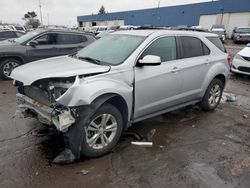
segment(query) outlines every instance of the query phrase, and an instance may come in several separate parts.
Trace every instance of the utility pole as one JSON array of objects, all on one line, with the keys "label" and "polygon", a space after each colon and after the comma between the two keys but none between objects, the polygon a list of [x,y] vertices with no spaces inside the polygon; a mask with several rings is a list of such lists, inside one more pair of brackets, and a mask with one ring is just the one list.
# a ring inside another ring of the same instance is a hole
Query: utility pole
[{"label": "utility pole", "polygon": [[40,13],[40,17],[41,25],[43,25],[42,15],[41,2],[40,0],[39,1],[39,5]]},{"label": "utility pole", "polygon": [[49,22],[49,13],[47,13],[48,25],[48,27],[50,23]]},{"label": "utility pole", "polygon": [[158,1],[158,9],[160,6],[160,1]]}]

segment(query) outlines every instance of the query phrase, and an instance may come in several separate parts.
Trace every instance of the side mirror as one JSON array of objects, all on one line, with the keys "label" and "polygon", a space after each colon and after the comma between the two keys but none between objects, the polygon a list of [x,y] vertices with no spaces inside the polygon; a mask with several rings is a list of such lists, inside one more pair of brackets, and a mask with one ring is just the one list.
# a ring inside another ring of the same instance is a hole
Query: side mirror
[{"label": "side mirror", "polygon": [[249,44],[248,42],[247,47],[250,47],[250,43]]},{"label": "side mirror", "polygon": [[161,58],[159,56],[151,55],[147,55],[142,58],[144,59],[139,60],[139,65],[143,65],[148,66],[146,65],[150,66],[149,65],[153,66],[156,65],[160,65],[161,63]]},{"label": "side mirror", "polygon": [[38,42],[36,41],[30,41],[29,44],[31,47],[34,47],[38,45]]}]

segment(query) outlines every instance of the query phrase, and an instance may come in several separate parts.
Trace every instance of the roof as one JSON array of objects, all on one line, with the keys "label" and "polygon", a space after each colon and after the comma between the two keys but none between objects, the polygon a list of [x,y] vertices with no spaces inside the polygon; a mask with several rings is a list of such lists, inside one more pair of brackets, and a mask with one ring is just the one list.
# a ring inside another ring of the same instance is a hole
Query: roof
[{"label": "roof", "polygon": [[184,35],[203,36],[208,37],[208,36],[212,37],[216,37],[217,35],[212,33],[204,32],[188,31],[170,30],[162,30],[158,29],[160,30],[135,30],[121,31],[117,31],[111,34],[122,34],[127,35],[142,36],[146,37],[152,34],[164,35]]},{"label": "roof", "polygon": [[221,28],[214,28],[210,31],[225,31],[225,29]]},{"label": "roof", "polygon": [[83,34],[87,35],[94,36],[94,35],[88,32],[81,31],[77,30],[63,29],[38,29],[34,31],[38,31],[39,33],[46,32],[61,32],[70,33]]},{"label": "roof", "polygon": [[250,28],[250,26],[241,26],[237,27],[237,29],[241,29]]}]

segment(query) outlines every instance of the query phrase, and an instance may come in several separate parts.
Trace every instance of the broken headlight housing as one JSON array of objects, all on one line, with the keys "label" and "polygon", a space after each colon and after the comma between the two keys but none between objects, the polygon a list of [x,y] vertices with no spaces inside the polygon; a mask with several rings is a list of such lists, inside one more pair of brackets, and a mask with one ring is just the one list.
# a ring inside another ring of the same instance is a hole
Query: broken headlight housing
[{"label": "broken headlight housing", "polygon": [[71,87],[73,83],[68,82],[68,83],[59,82],[57,83],[50,83],[49,89],[54,99],[56,99],[60,97]]}]

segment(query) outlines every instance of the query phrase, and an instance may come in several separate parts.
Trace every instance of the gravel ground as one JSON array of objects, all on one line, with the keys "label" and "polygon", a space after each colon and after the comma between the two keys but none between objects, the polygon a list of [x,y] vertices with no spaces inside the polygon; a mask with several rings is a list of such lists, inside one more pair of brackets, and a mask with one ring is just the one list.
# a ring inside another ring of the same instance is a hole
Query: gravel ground
[{"label": "gravel ground", "polygon": [[[250,91],[250,78],[231,76],[225,91],[237,94],[237,101],[232,103],[224,102],[213,112],[204,112],[195,107],[189,107],[140,122],[130,128],[128,132],[136,132],[145,137],[153,130],[157,131],[153,137],[153,147],[147,148],[131,145],[131,142],[136,139],[125,134],[113,152],[100,158],[90,159],[83,158],[73,164],[67,165],[51,165],[51,161],[63,148],[62,136],[40,125],[35,119],[21,119],[17,113],[14,117],[17,108],[15,102],[15,90],[10,81],[0,81],[0,184],[0,188],[15,187],[132,187],[200,187],[204,188],[209,187],[250,187]],[[228,52],[234,54],[244,46],[232,46],[227,45]]]}]

